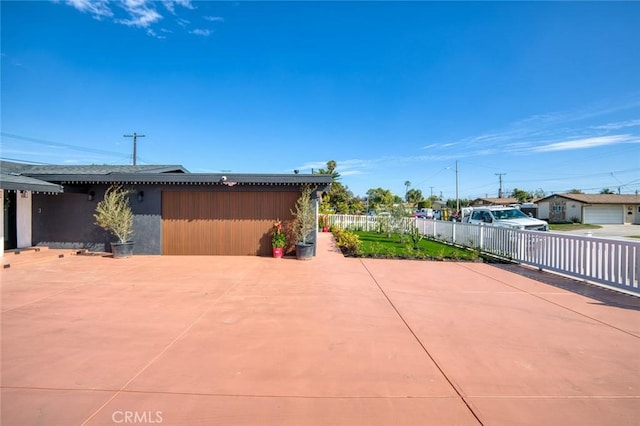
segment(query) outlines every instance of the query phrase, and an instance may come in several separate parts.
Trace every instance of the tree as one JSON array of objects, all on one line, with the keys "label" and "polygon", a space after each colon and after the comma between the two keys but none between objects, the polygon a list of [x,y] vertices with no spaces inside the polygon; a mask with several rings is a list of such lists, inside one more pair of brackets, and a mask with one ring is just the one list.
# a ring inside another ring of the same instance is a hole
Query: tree
[{"label": "tree", "polygon": [[584,192],[579,189],[572,189],[567,192],[569,194],[584,194],[582,193]]},{"label": "tree", "polygon": [[352,197],[349,204],[349,209],[351,213],[361,213],[365,212],[365,204],[363,199],[359,197]]},{"label": "tree", "polygon": [[325,169],[319,169],[317,173],[320,174],[324,174],[331,175],[334,182],[340,179],[340,175],[339,173],[335,171],[337,167],[337,162],[334,160],[330,160],[326,162],[327,168]]},{"label": "tree", "polygon": [[353,195],[347,188],[339,182],[333,182],[330,189],[329,194],[329,202],[332,208],[336,213],[347,214],[349,213],[349,203]]},{"label": "tree", "polygon": [[408,191],[406,195],[406,201],[410,203],[414,203],[414,205],[423,200],[423,196],[421,190],[413,188],[409,190]]},{"label": "tree", "polygon": [[612,190],[608,188],[605,188],[600,191],[600,194],[614,194],[616,193]]},{"label": "tree", "polygon": [[321,169],[316,173],[321,174],[331,175],[332,179],[332,183],[329,191],[324,193],[322,199],[320,207],[320,212],[324,214],[332,213],[347,214],[354,212],[352,209],[354,195],[348,188],[338,181],[340,178],[340,174],[336,171],[337,165],[336,161],[332,160],[327,162],[327,169]]},{"label": "tree", "polygon": [[407,180],[407,181],[404,182],[405,188],[405,201],[408,202],[409,202],[408,197],[408,193],[410,185],[411,187],[411,182]]},{"label": "tree", "polygon": [[394,196],[390,190],[380,188],[370,189],[367,192],[367,196],[369,203],[369,210],[375,210],[379,208],[390,209],[394,202]]},{"label": "tree", "polygon": [[529,192],[515,188],[511,193],[511,197],[518,199],[519,202],[522,203],[531,199],[533,197],[532,196]]},{"label": "tree", "polygon": [[544,190],[540,188],[539,188],[534,191],[529,194],[531,194],[533,198],[542,198],[546,196],[546,194]]},{"label": "tree", "polygon": [[[446,206],[452,209],[456,209],[457,207],[457,200],[455,199],[447,199],[446,202]],[[460,207],[466,207],[470,205],[472,200],[466,199],[459,199],[459,203]]]}]

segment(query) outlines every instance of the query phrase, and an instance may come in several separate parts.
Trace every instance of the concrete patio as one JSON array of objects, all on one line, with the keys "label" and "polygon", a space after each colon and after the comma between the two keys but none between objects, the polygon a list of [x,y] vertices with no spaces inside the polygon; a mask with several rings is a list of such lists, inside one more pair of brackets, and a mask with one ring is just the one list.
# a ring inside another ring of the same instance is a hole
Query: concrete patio
[{"label": "concrete patio", "polygon": [[344,258],[335,248],[330,234],[321,234],[317,258],[307,263],[286,258],[140,256],[119,260],[98,256],[74,256],[54,251],[22,254],[13,261],[6,254],[3,262],[12,266],[1,271],[1,425],[110,425],[114,424],[231,425],[637,425],[640,414],[640,299],[579,284],[535,271],[477,263],[433,262]]}]

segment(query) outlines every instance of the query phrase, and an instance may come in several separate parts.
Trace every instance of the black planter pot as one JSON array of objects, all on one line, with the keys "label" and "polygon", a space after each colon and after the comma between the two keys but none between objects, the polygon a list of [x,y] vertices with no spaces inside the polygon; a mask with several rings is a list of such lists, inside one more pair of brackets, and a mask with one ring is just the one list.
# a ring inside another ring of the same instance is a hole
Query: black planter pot
[{"label": "black planter pot", "polygon": [[300,242],[296,244],[296,258],[299,260],[310,260],[313,258],[314,250],[314,245],[311,243],[302,243]]},{"label": "black planter pot", "polygon": [[114,258],[121,258],[132,257],[133,253],[134,242],[130,241],[131,242],[119,243],[111,243],[111,250]]}]

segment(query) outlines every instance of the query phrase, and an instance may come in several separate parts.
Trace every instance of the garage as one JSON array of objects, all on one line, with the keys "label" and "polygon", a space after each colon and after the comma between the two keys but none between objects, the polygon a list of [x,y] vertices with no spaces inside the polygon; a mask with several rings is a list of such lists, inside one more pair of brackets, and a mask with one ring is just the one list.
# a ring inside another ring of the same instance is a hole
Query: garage
[{"label": "garage", "polygon": [[162,254],[169,255],[248,255],[271,256],[271,229],[276,218],[287,221],[292,219],[291,210],[300,194],[295,186],[288,190],[256,190],[232,191],[222,190],[200,191],[162,191]]},{"label": "garage", "polygon": [[623,206],[584,206],[584,223],[593,224],[623,224],[624,222]]}]

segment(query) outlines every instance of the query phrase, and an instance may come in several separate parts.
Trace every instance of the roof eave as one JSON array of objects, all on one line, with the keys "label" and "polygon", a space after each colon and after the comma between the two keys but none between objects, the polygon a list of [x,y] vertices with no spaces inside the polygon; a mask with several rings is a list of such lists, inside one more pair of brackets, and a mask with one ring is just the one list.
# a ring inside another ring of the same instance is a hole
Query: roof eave
[{"label": "roof eave", "polygon": [[106,175],[84,174],[63,174],[29,175],[33,178],[41,179],[62,184],[106,184],[113,183],[132,184],[205,185],[224,185],[231,186],[235,184],[256,185],[302,185],[307,184],[316,185],[321,189],[332,184],[330,175],[307,174],[303,175],[261,174],[225,174],[221,173],[211,174],[169,173],[111,173]]},{"label": "roof eave", "polygon": [[23,182],[10,180],[0,179],[0,189],[4,190],[15,191],[27,191],[39,193],[55,193],[55,194],[63,192],[63,187],[60,185],[42,181],[38,181],[37,179],[32,179],[27,182]]}]

